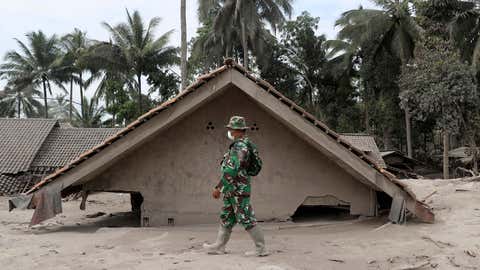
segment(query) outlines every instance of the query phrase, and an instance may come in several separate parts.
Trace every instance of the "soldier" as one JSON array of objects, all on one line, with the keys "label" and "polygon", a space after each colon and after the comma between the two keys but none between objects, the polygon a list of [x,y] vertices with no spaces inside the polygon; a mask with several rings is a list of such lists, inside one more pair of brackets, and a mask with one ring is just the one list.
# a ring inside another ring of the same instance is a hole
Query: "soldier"
[{"label": "soldier", "polygon": [[257,148],[249,139],[246,135],[247,126],[244,118],[239,116],[232,116],[227,127],[228,129],[227,136],[232,142],[221,163],[221,170],[222,176],[219,183],[215,187],[212,194],[213,198],[218,199],[223,193],[223,205],[220,217],[221,223],[217,237],[216,242],[210,245],[204,243],[204,247],[208,252],[208,254],[225,254],[225,247],[230,237],[233,228],[237,222],[241,224],[248,233],[254,242],[256,248],[254,252],[247,252],[246,255],[267,256],[268,252],[266,251],[264,238],[263,234],[258,225],[250,202],[251,186],[251,176],[255,176],[261,171],[262,162],[258,154]]}]

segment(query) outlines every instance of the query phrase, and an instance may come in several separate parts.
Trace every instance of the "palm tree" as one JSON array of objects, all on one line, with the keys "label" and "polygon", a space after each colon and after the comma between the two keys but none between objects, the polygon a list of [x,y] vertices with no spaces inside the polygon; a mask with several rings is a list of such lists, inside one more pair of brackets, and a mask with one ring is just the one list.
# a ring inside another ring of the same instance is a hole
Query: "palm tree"
[{"label": "palm tree", "polygon": [[[338,35],[338,39],[351,42],[354,47],[361,48],[373,45],[372,60],[386,51],[398,57],[404,64],[413,57],[416,43],[420,38],[422,31],[415,21],[409,6],[411,0],[372,0],[375,4],[381,7],[381,10],[360,8],[348,11],[342,14],[341,18],[336,21],[336,26],[342,27]],[[404,108],[406,125],[407,148],[408,156],[412,158],[411,126],[410,113],[408,108]]]},{"label": "palm tree", "polygon": [[3,92],[3,98],[0,98],[0,107],[2,108],[2,112],[0,115],[9,115],[9,112],[15,112],[18,119],[23,115],[27,117],[38,117],[43,108],[40,102],[36,100],[35,96],[40,96],[40,92],[34,89],[29,85],[23,86],[13,85],[9,84]]},{"label": "palm tree", "polygon": [[187,80],[187,39],[186,18],[186,0],[181,0],[180,16],[181,20],[181,88],[182,90],[186,88]]},{"label": "palm tree", "polygon": [[452,20],[449,24],[450,35],[455,44],[459,49],[460,54],[463,61],[467,61],[472,64],[476,71],[480,73],[480,6],[473,3],[468,4],[464,3],[464,9],[458,11]]},{"label": "palm tree", "polygon": [[136,77],[136,86],[138,94],[138,110],[140,115],[143,112],[142,107],[142,75],[146,75],[148,71],[170,66],[178,62],[177,49],[171,46],[167,46],[171,34],[173,30],[167,32],[157,38],[154,37],[154,32],[160,22],[160,18],[156,17],[152,18],[146,27],[138,11],[134,11],[132,15],[127,9],[127,22],[118,24],[114,26],[104,22],[103,25],[110,33],[113,42],[98,44],[95,49],[97,52],[94,57],[99,61],[104,62],[104,69],[114,69],[122,72],[126,74],[131,74]]},{"label": "palm tree", "polygon": [[105,114],[105,110],[104,107],[99,105],[97,97],[93,97],[89,100],[84,96],[85,111],[81,114],[76,110],[74,110],[74,122],[76,126],[83,127],[91,128],[96,127],[102,127],[102,118]]},{"label": "palm tree", "polygon": [[31,85],[32,89],[41,85],[43,89],[44,109],[45,110],[44,117],[48,119],[48,106],[47,101],[48,97],[48,93],[52,94],[51,87],[51,82],[58,86],[60,89],[64,90],[62,83],[62,75],[60,70],[59,57],[61,54],[58,44],[58,38],[54,35],[48,37],[42,31],[32,32],[26,34],[28,43],[26,44],[19,40],[15,39],[22,52],[10,51],[6,53],[5,58],[6,63],[0,65],[0,78],[5,78],[12,83],[20,85]]},{"label": "palm tree", "polygon": [[[69,99],[68,99],[66,94],[62,95],[58,95],[49,101],[49,108],[50,114],[53,118],[62,120],[66,120],[69,116],[70,108],[70,104]],[[70,123],[72,123],[71,120]]]},{"label": "palm tree", "polygon": [[213,27],[214,35],[226,46],[227,56],[234,44],[235,37],[239,38],[243,52],[243,65],[248,69],[248,58],[249,48],[261,50],[259,41],[261,41],[265,22],[268,23],[274,32],[285,20],[284,14],[291,16],[292,11],[291,0],[199,0],[199,17],[200,21],[204,21],[211,15],[213,9],[214,13],[214,22]]},{"label": "palm tree", "polygon": [[75,28],[73,32],[64,36],[62,39],[62,44],[66,52],[64,56],[63,64],[69,76],[70,89],[69,106],[69,116],[70,122],[72,121],[73,111],[73,106],[72,102],[73,94],[73,85],[75,81],[79,85],[79,89],[81,102],[80,109],[80,113],[83,114],[84,106],[83,102],[85,82],[83,78],[84,73],[86,68],[85,64],[83,60],[88,52],[91,42],[87,37],[85,32]]}]

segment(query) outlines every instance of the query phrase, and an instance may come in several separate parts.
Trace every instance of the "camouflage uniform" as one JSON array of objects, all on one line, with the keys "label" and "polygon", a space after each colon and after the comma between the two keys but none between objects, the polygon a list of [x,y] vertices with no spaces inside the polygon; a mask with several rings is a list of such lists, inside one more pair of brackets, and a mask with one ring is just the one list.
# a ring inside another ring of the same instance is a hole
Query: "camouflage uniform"
[{"label": "camouflage uniform", "polygon": [[[226,228],[233,228],[238,221],[247,231],[252,228],[257,224],[253,209],[250,203],[251,183],[251,176],[248,175],[247,170],[249,162],[249,144],[252,148],[257,149],[247,137],[243,137],[235,140],[230,146],[228,151],[225,154],[221,166],[222,177],[219,183],[216,187],[223,193],[223,206],[220,216],[222,225]],[[236,123],[240,126],[245,123]],[[235,124],[235,119],[230,120]],[[244,120],[241,117],[240,121]]]},{"label": "camouflage uniform", "polygon": [[[220,215],[221,223],[215,243],[211,244],[204,243],[203,247],[207,250],[208,254],[226,254],[226,245],[229,240],[234,226],[238,222],[245,228],[255,244],[255,251],[244,253],[248,256],[266,256],[269,254],[265,246],[265,240],[262,232],[257,223],[250,201],[251,185],[251,175],[258,175],[262,167],[262,163],[255,145],[250,142],[248,138],[243,136],[242,138],[237,138],[230,146],[221,163],[221,170],[222,176],[216,188],[220,190],[223,195],[223,207]],[[226,127],[230,130],[244,130],[248,129],[244,118],[239,116],[233,116]],[[234,139],[229,130],[228,137]],[[217,197],[217,190],[213,196]]]}]

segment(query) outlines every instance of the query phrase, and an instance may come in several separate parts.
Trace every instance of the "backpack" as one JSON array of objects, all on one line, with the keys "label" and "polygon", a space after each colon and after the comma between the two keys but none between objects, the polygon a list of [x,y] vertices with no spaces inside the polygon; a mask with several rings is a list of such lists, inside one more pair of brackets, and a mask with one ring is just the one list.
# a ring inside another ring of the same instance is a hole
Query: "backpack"
[{"label": "backpack", "polygon": [[262,168],[262,164],[263,164],[256,146],[253,143],[249,142],[247,144],[249,152],[249,164],[247,169],[247,174],[250,176],[257,176],[260,172]]}]

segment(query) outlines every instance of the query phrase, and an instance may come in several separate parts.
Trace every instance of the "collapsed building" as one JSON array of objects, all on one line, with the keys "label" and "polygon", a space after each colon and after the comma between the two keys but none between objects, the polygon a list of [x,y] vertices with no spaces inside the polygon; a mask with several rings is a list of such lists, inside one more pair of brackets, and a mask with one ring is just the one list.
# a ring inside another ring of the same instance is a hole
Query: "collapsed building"
[{"label": "collapsed building", "polygon": [[60,197],[76,192],[86,193],[99,191],[132,193],[132,208],[140,210],[141,225],[145,226],[214,223],[218,220],[218,202],[211,199],[210,192],[220,177],[219,164],[229,143],[225,135],[224,125],[233,114],[245,116],[250,126],[248,135],[256,144],[264,161],[264,166],[260,174],[253,179],[252,200],[258,220],[287,220],[301,204],[318,205],[346,205],[352,215],[376,216],[379,204],[377,194],[382,193],[394,198],[395,210],[399,207],[426,222],[433,222],[434,216],[429,207],[420,201],[393,175],[387,172],[379,161],[380,153],[353,145],[351,135],[339,135],[313,116],[284,96],[265,81],[254,76],[233,61],[227,60],[224,66],[208,74],[199,77],[197,81],[174,98],[148,112],[114,135],[47,177],[20,197],[10,200],[11,208],[21,205],[36,208],[30,224],[36,224],[61,212]]}]

